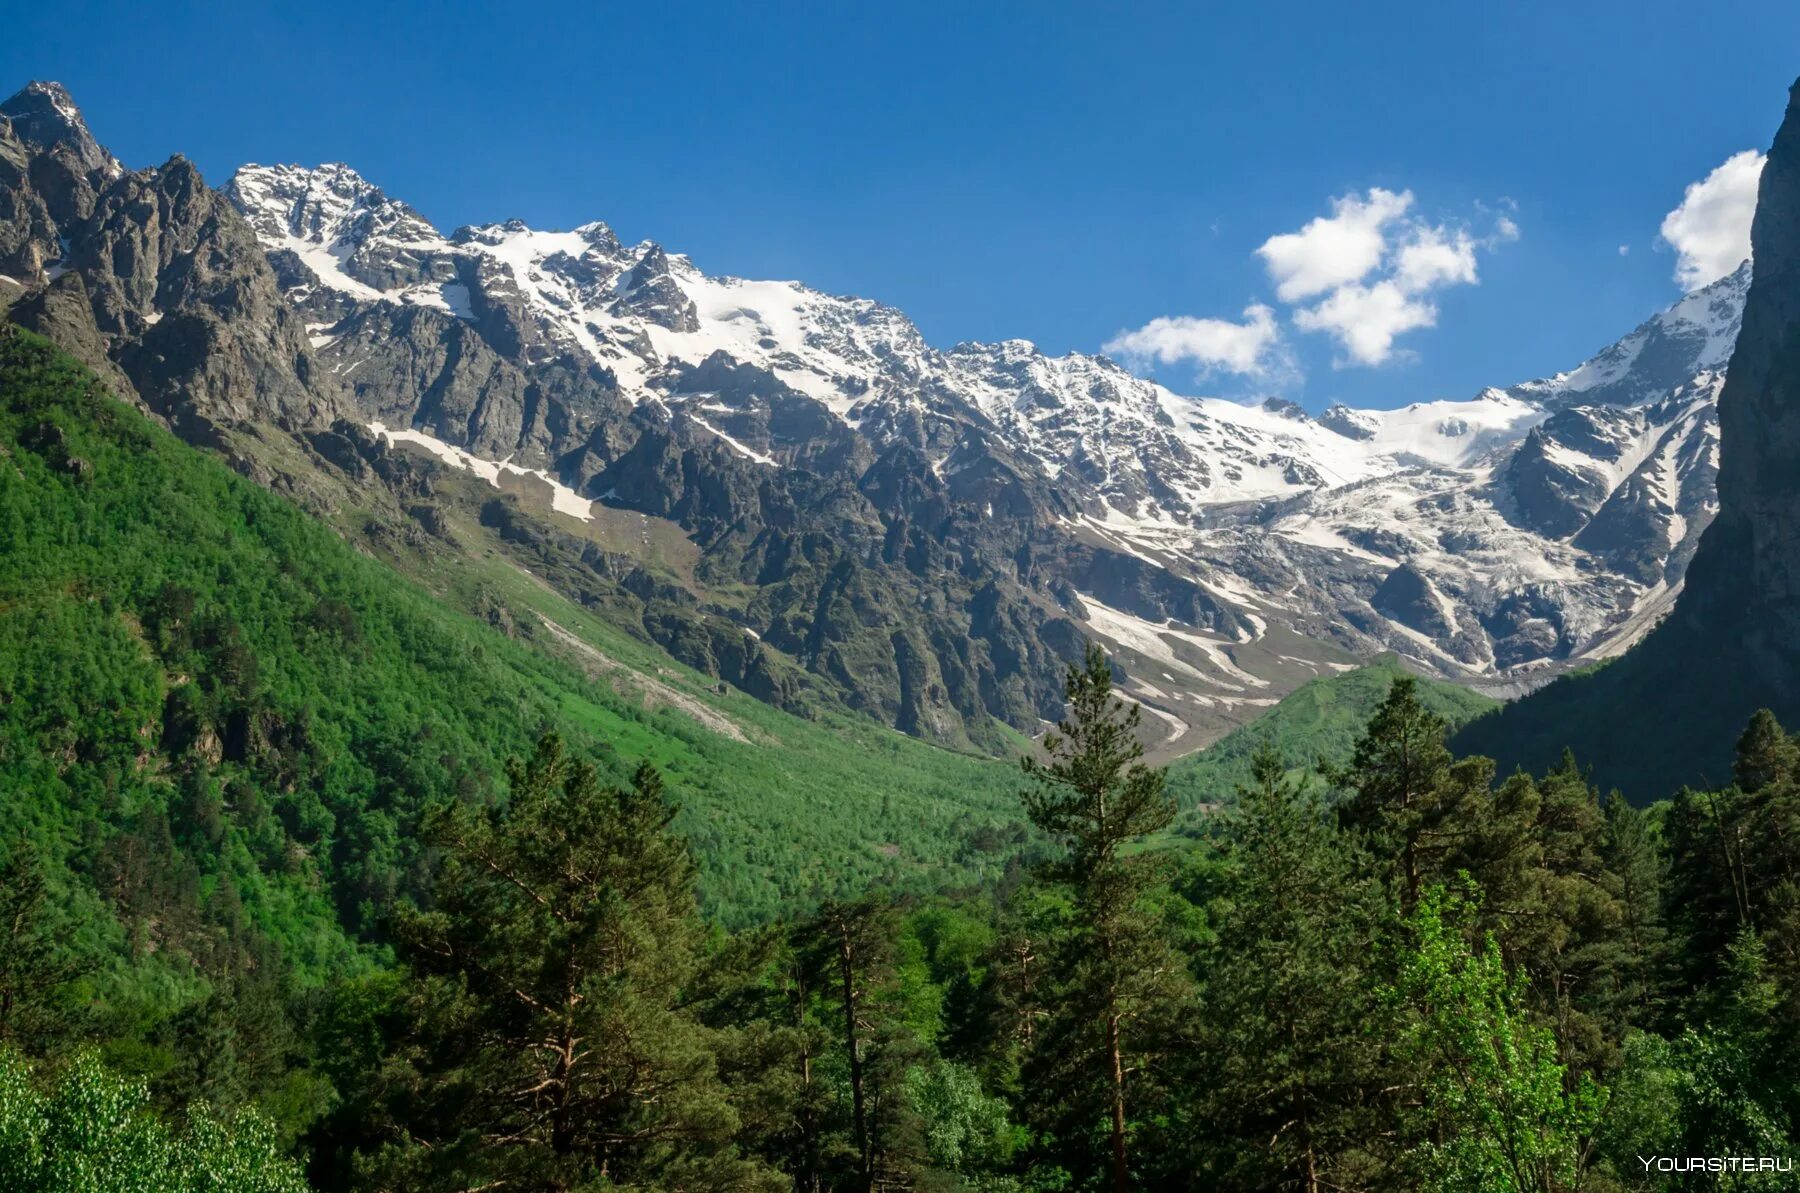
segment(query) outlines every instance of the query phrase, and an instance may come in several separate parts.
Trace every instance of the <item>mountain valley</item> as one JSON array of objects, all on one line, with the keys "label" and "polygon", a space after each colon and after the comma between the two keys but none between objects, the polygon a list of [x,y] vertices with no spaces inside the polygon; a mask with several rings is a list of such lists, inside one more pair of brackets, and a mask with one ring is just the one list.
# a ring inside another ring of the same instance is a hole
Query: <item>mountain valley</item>
[{"label": "mountain valley", "polygon": [[[1670,221],[1753,221],[1753,255],[1663,226],[1687,294],[1566,371],[1463,393],[1402,392],[1469,341],[1467,312],[1408,267],[1516,304],[1510,285],[1601,266],[1665,286],[1665,267],[1568,215],[1621,201],[1487,138],[1419,152],[1395,183],[1354,191],[1242,262],[1274,295],[1236,320],[1166,315],[1094,352],[1049,353],[1025,339],[935,344],[898,308],[788,280],[750,280],[604,224],[438,226],[423,213],[446,199],[383,136],[490,190],[515,149],[567,183],[526,131],[605,129],[610,165],[756,121],[795,149],[820,139],[823,101],[865,135],[896,100],[795,71],[796,120],[769,94],[683,115],[703,64],[766,78],[779,52],[730,37],[724,8],[693,29],[650,9],[555,20],[606,97],[564,112],[527,104],[547,56],[481,24],[488,111],[442,108],[444,139],[367,67],[378,13],[333,21],[328,41],[246,9],[190,41],[256,71],[151,93],[150,124],[180,115],[195,155],[140,168],[108,150],[65,87],[34,81],[0,105],[0,1188],[103,1193],[389,1193],[414,1189],[674,1193],[1667,1193],[1710,1185],[1787,1188],[1800,1136],[1800,306],[1800,81],[1768,155],[1746,149],[1690,188]],[[1299,87],[1300,119],[1234,112],[1260,147],[1184,133],[1212,170],[1300,192],[1275,156],[1330,122],[1336,65]],[[1523,180],[1483,241],[1438,196],[1482,183],[1473,160]],[[1715,80],[1702,103],[1656,90],[1650,150],[1678,166],[1676,105],[1709,120],[1738,100]],[[1314,401],[1333,342],[1344,365],[1403,360],[1430,327],[1434,356],[1336,381],[1359,405]],[[1327,312],[1368,301],[1395,327],[1379,360]],[[1236,382],[1170,365],[1269,334]],[[1394,94],[1482,116],[1457,58],[1455,89],[1393,79]],[[251,143],[372,163],[248,165],[213,176]],[[831,33],[836,14],[751,13],[756,36]],[[1109,269],[1156,302],[1148,259],[1091,236]],[[1052,65],[1012,27],[980,69]],[[1527,320],[1551,320],[1596,288],[1531,289]],[[96,118],[138,87],[88,72]],[[683,190],[646,181],[652,211],[681,226]],[[310,101],[270,116],[308,53]],[[990,128],[974,152],[1002,157],[1029,141]],[[391,46],[395,76],[449,54]],[[318,117],[351,99],[377,136]],[[388,171],[420,185],[420,209],[375,182]],[[1620,128],[1593,95],[1582,127]],[[126,111],[113,147],[147,144]],[[1551,83],[1562,57],[1517,63]]]},{"label": "mountain valley", "polygon": [[[932,348],[899,310],[786,283],[715,277],[651,241],[627,246],[603,223],[544,233],[515,222],[441,231],[347,167],[246,166],[216,192],[182,159],[134,174],[98,145],[65,91],[36,83],[0,108],[15,216],[0,242],[0,295],[13,321],[51,335],[191,440],[399,559],[401,545],[500,554],[699,671],[793,712],[838,706],[951,748],[994,752],[1058,714],[1060,671],[1090,638],[1112,650],[1127,694],[1142,704],[1154,757],[1184,755],[1253,719],[1302,683],[1392,651],[1416,670],[1505,697],[1627,648],[1668,611],[1717,502],[1717,397],[1750,280],[1749,265],[1689,296],[1571,371],[1457,400],[1309,415],[1289,402],[1184,397],[1101,356],[1048,357],[1024,341]],[[388,455],[436,461],[446,477],[422,484]]]}]

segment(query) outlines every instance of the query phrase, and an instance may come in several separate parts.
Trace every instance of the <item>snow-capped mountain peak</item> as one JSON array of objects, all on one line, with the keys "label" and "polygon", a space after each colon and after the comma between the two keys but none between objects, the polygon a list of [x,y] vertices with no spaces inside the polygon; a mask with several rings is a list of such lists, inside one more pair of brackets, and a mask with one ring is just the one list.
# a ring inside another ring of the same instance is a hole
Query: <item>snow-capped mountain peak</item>
[{"label": "snow-capped mountain peak", "polygon": [[[827,445],[846,434],[880,452],[903,443],[945,482],[968,476],[990,510],[993,452],[1052,491],[1067,533],[1197,582],[1241,611],[1240,625],[1274,625],[1359,650],[1396,649],[1445,674],[1497,679],[1605,651],[1642,630],[1673,591],[1711,509],[1717,427],[1712,405],[1739,321],[1749,266],[1675,304],[1578,367],[1539,381],[1374,411],[1335,406],[1315,417],[1281,400],[1256,405],[1177,393],[1098,354],[1049,355],[1023,338],[934,348],[902,312],[868,299],[828,295],[798,282],[716,276],[652,241],[626,246],[604,222],[556,233],[514,221],[461,228],[448,237],[346,167],[245,167],[228,190],[276,261],[289,260],[288,291],[314,319],[321,350],[347,372],[383,348],[366,328],[353,342],[338,335],[359,312],[430,307],[521,367],[600,368],[619,400],[652,404],[755,467],[845,458]],[[534,468],[587,458],[577,411],[497,445]],[[509,424],[481,420],[482,397],[471,395],[464,423],[436,414],[430,431],[464,450]],[[382,389],[379,416],[391,424],[401,397]]]},{"label": "snow-capped mountain peak", "polygon": [[224,193],[248,219],[269,252],[287,252],[315,276],[316,284],[358,300],[395,300],[443,306],[440,288],[450,278],[444,269],[433,270],[431,262],[450,247],[441,235],[411,207],[392,199],[344,163],[330,163],[312,169],[293,165],[245,166],[236,173]]},{"label": "snow-capped mountain peak", "polygon": [[[178,355],[206,375],[204,394],[145,371],[145,384],[226,421],[269,418],[322,460],[415,497],[470,497],[459,484],[382,465],[359,446],[369,434],[505,489],[471,511],[532,557],[547,550],[584,596],[620,591],[622,617],[686,661],[777,701],[794,696],[792,667],[907,731],[963,745],[984,712],[1022,729],[1055,712],[1062,663],[1080,655],[1082,638],[1104,642],[1124,668],[1124,690],[1169,730],[1164,755],[1202,744],[1309,677],[1383,649],[1467,682],[1514,687],[1624,647],[1669,607],[1716,503],[1718,393],[1749,276],[1746,269],[1682,300],[1572,370],[1460,400],[1308,413],[1281,399],[1252,404],[1179,393],[1097,354],[1050,354],[1022,338],[935,348],[898,309],[789,282],[718,276],[654,241],[626,245],[604,222],[548,232],[515,220],[443,231],[346,165],[245,167],[228,190],[244,221],[233,220],[185,162],[121,177],[58,91],[45,85],[0,104],[0,142],[33,167],[7,190],[30,217],[0,263],[14,290],[101,295],[110,360],[158,369]],[[164,262],[170,228],[212,252],[253,314],[227,324],[223,349],[196,330],[218,325],[198,310],[190,252]],[[776,672],[753,668],[747,641],[780,653]],[[149,196],[193,217],[158,225]],[[447,524],[425,502],[420,525],[434,536]],[[534,513],[566,533],[542,537],[528,524]],[[85,303],[37,305],[79,319]]]},{"label": "snow-capped mountain peak", "polygon": [[1660,398],[1698,374],[1722,374],[1727,366],[1739,332],[1753,264],[1747,259],[1737,270],[1688,295],[1574,369],[1552,377],[1515,386],[1508,393],[1552,407],[1571,404],[1631,405]]}]

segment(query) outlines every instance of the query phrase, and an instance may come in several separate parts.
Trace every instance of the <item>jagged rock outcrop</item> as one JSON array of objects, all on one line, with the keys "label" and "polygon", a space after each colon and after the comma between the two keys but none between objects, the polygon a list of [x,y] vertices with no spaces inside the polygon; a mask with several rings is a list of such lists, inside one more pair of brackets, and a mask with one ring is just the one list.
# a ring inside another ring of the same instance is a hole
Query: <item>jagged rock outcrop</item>
[{"label": "jagged rock outcrop", "polygon": [[336,385],[315,366],[300,320],[285,300],[254,232],[236,210],[204,182],[194,165],[178,155],[160,168],[130,173],[96,143],[66,92],[56,84],[34,83],[0,107],[0,266],[24,291],[11,302],[8,319],[52,337],[195,442],[217,442],[222,428],[263,420],[294,427],[321,425],[335,414]]},{"label": "jagged rock outcrop", "polygon": [[661,247],[653,244],[649,246],[620,281],[618,304],[622,313],[629,312],[655,325],[674,332],[690,333],[698,331],[700,326],[695,304],[677,284],[671,274],[667,256]]},{"label": "jagged rock outcrop", "polygon": [[56,82],[33,82],[0,106],[0,262],[0,272],[19,280],[31,281],[57,264],[63,255],[58,240],[58,226],[72,226],[90,216],[100,190],[123,173],[123,167],[96,142],[67,92]]},{"label": "jagged rock outcrop", "polygon": [[1455,626],[1444,607],[1444,603],[1426,576],[1409,562],[1394,569],[1372,596],[1370,604],[1386,616],[1419,632],[1435,638],[1447,639],[1455,634]]}]

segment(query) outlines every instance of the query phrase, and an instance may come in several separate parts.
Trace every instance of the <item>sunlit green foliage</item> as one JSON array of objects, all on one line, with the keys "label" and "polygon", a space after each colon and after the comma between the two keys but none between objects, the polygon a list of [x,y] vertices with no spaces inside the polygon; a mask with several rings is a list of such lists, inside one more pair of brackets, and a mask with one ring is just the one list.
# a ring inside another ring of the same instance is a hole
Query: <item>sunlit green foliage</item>
[{"label": "sunlit green foliage", "polygon": [[1423,1187],[1444,1193],[1552,1193],[1577,1189],[1604,1103],[1604,1093],[1588,1074],[1568,1080],[1551,1029],[1531,1019],[1523,977],[1508,970],[1492,935],[1471,946],[1465,936],[1474,916],[1457,898],[1436,885],[1424,891],[1408,920],[1392,996],[1401,1008],[1400,1056],[1418,1065],[1424,1075],[1420,1103],[1407,1126],[1418,1140],[1409,1156]]},{"label": "sunlit green foliage", "polygon": [[0,1189],[54,1193],[301,1193],[308,1188],[298,1165],[284,1153],[272,1124],[252,1110],[221,1117],[202,1105],[191,1109],[184,1127],[177,1130],[151,1112],[147,1088],[110,1074],[91,1053],[80,1053],[57,1074],[37,1073],[13,1051],[0,1051]]}]

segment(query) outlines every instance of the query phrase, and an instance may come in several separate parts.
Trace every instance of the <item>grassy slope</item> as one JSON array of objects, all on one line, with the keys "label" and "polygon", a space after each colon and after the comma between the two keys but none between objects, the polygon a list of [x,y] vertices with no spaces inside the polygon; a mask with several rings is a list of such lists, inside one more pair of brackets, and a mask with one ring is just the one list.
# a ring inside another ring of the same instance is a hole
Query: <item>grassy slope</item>
[{"label": "grassy slope", "polygon": [[[616,776],[644,758],[665,769],[702,862],[704,898],[721,920],[745,920],[814,894],[856,889],[884,877],[912,886],[977,879],[1002,864],[998,846],[1018,820],[1016,772],[1006,764],[951,754],[849,718],[808,723],[741,695],[715,696],[704,682],[505,567],[485,576],[523,609],[541,611],[631,669],[644,671],[732,719],[748,741],[731,740],[670,707],[649,708],[638,685],[593,670],[540,630],[529,644],[488,628],[355,550],[335,533],[104,395],[89,374],[44,342],[11,329],[0,331],[0,725],[0,835],[33,837],[78,871],[97,873],[107,839],[169,814],[184,833],[194,804],[222,817],[191,850],[202,894],[227,881],[240,889],[249,916],[300,965],[329,964],[345,947],[335,922],[406,884],[417,859],[411,823],[423,801],[452,794],[484,799],[498,792],[499,761],[555,727]],[[187,746],[172,744],[171,716],[196,722]]]},{"label": "grassy slope", "polygon": [[[1200,752],[1173,763],[1168,769],[1168,785],[1184,810],[1229,800],[1239,785],[1250,780],[1250,759],[1264,740],[1274,741],[1289,769],[1305,769],[1322,760],[1338,764],[1348,759],[1358,737],[1395,678],[1404,673],[1396,657],[1389,655],[1351,672],[1313,680],[1282,700],[1261,717]],[[1448,682],[1420,678],[1419,683],[1422,701],[1456,727],[1497,706],[1495,700]]]}]

